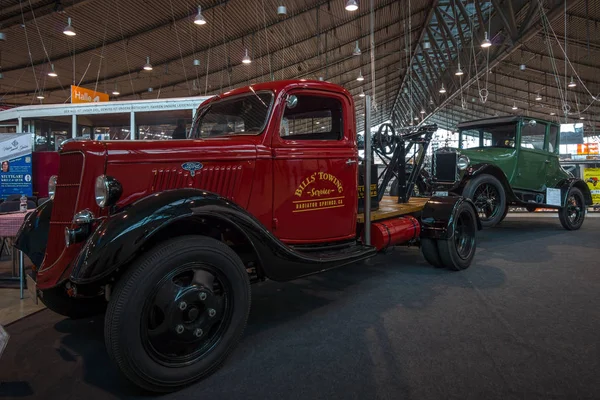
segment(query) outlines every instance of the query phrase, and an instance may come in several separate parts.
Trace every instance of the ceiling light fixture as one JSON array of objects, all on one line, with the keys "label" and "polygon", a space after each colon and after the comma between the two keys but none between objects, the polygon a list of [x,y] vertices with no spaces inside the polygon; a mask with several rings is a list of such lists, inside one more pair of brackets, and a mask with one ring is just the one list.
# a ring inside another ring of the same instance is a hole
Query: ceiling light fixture
[{"label": "ceiling light fixture", "polygon": [[456,72],[455,73],[456,76],[462,76],[464,73],[461,68],[460,63],[459,61],[458,66],[458,68]]},{"label": "ceiling light fixture", "polygon": [[424,109],[421,109],[420,113],[423,114],[425,114],[426,113]]},{"label": "ceiling light fixture", "polygon": [[572,88],[577,86],[573,79],[573,77],[571,77],[571,81],[569,82],[568,87]]},{"label": "ceiling light fixture", "polygon": [[200,60],[198,59],[194,59],[193,64],[195,66],[200,66]]},{"label": "ceiling light fixture", "polygon": [[51,69],[48,73],[48,76],[55,77],[59,76],[55,73],[54,64],[51,64]]},{"label": "ceiling light fixture", "polygon": [[359,95],[361,97],[365,97],[365,94],[362,88],[361,87],[361,91]]},{"label": "ceiling light fixture", "polygon": [[364,79],[363,75],[362,77],[362,72],[359,72],[359,76],[357,78],[358,81],[363,81]]},{"label": "ceiling light fixture", "polygon": [[361,51],[359,47],[359,43],[357,39],[355,47],[353,51],[353,55],[355,56],[359,56],[361,55]]},{"label": "ceiling light fixture", "polygon": [[550,115],[553,116],[557,114],[555,112],[551,112]]},{"label": "ceiling light fixture", "polygon": [[538,93],[536,96],[535,100],[537,101],[541,101],[542,100],[542,96]]},{"label": "ceiling light fixture", "polygon": [[358,8],[358,2],[355,0],[348,0],[346,3],[345,9],[348,11],[356,11]]},{"label": "ceiling light fixture", "polygon": [[113,89],[112,94],[116,96],[120,95],[120,92],[119,92],[117,83],[115,81],[114,90]]},{"label": "ceiling light fixture", "polygon": [[515,102],[512,108],[512,110],[516,110],[519,108],[515,105],[517,104]]},{"label": "ceiling light fixture", "polygon": [[201,6],[197,6],[198,12],[195,18],[194,23],[198,25],[202,25],[206,24],[206,21],[202,14],[201,10]]},{"label": "ceiling light fixture", "polygon": [[248,54],[248,49],[245,49],[245,54],[242,60],[242,63],[246,64],[250,64],[251,62],[251,60]]},{"label": "ceiling light fixture", "polygon": [[143,67],[143,69],[147,71],[151,71],[153,68],[150,62],[150,58],[148,55],[146,59],[146,63]]},{"label": "ceiling light fixture", "polygon": [[37,98],[38,99],[43,100],[45,97],[43,93],[44,92],[38,92],[40,93],[36,96]]},{"label": "ceiling light fixture", "polygon": [[586,119],[582,116],[578,119],[582,120]]},{"label": "ceiling light fixture", "polygon": [[442,82],[442,85],[439,91],[439,93],[446,93],[446,90]]},{"label": "ceiling light fixture", "polygon": [[71,17],[68,17],[68,22],[67,26],[63,29],[63,33],[68,36],[75,36],[76,34],[73,27],[72,26],[72,22]]},{"label": "ceiling light fixture", "polygon": [[485,35],[483,42],[481,43],[481,47],[484,48],[488,48],[493,45],[492,44],[488,37],[488,33],[486,30]]},{"label": "ceiling light fixture", "polygon": [[277,14],[281,16],[287,15],[287,10],[285,6],[280,5],[277,9]]}]

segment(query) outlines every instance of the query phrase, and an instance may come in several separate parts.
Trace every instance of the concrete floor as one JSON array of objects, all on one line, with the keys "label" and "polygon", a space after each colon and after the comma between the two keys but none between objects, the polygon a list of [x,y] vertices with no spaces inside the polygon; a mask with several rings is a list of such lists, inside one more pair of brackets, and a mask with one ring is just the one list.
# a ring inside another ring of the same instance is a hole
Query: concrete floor
[{"label": "concrete floor", "polygon": [[600,218],[589,218],[580,231],[565,232],[556,218],[510,217],[498,227],[480,232],[476,260],[468,270],[453,272],[428,267],[416,249],[400,248],[366,263],[353,265],[289,283],[267,282],[253,287],[252,308],[247,330],[238,348],[218,372],[203,381],[177,393],[164,396],[149,396],[127,382],[108,359],[103,345],[103,318],[70,321],[45,310],[8,326],[12,338],[0,362],[0,398],[41,399],[207,398],[222,399],[413,399],[541,399],[598,399],[600,395],[600,262],[599,250]]}]

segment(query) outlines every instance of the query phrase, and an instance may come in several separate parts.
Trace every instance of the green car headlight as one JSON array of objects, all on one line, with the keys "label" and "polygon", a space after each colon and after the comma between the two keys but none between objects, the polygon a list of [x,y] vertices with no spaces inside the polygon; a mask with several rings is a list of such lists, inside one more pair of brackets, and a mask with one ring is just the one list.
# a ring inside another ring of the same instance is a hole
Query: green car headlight
[{"label": "green car headlight", "polygon": [[458,159],[457,164],[457,168],[458,166],[459,170],[464,170],[469,166],[470,162],[469,158],[467,156],[463,155],[461,155]]}]

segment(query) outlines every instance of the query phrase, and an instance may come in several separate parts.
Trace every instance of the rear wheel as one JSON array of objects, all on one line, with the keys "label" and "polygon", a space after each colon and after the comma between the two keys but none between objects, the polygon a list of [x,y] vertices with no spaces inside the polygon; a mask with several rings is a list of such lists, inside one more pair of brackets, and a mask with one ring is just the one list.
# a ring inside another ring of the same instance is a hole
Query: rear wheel
[{"label": "rear wheel", "polygon": [[421,246],[421,250],[424,257],[429,264],[437,268],[443,268],[444,266],[439,253],[436,240],[427,238],[423,238],[420,240]]},{"label": "rear wheel", "polygon": [[468,182],[463,192],[463,196],[472,200],[478,212],[482,226],[487,228],[495,226],[503,219],[507,204],[505,191],[500,181],[492,175],[484,174],[474,178]]},{"label": "rear wheel", "polygon": [[243,333],[249,313],[250,301],[250,289],[248,275],[242,262],[235,252],[221,242],[211,238],[199,236],[178,237],[157,247],[139,259],[121,279],[117,285],[110,301],[105,320],[105,343],[110,356],[127,378],[140,387],[155,392],[168,392],[177,390],[213,373],[233,350]]},{"label": "rear wheel", "polygon": [[585,216],[585,203],[583,195],[580,189],[572,187],[569,191],[565,207],[559,209],[559,219],[563,227],[568,230],[577,230],[582,226]]},{"label": "rear wheel", "polygon": [[454,217],[452,237],[448,239],[438,241],[438,248],[441,260],[446,268],[457,270],[463,270],[470,266],[475,254],[476,246],[477,217],[471,205],[467,203],[462,203],[458,208]]}]

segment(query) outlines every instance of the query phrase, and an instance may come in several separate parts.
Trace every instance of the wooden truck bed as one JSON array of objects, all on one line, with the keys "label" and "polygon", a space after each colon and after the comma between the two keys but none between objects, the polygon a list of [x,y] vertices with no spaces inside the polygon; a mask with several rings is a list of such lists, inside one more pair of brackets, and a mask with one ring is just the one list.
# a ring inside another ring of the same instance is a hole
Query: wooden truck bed
[{"label": "wooden truck bed", "polygon": [[[429,198],[417,197],[411,197],[408,203],[404,203],[398,204],[398,200],[396,196],[383,196],[382,200],[379,203],[379,209],[371,212],[371,221],[376,221],[386,219],[393,217],[412,213],[421,211],[424,207]],[[357,215],[357,222],[363,223],[365,219],[363,212]]]}]

